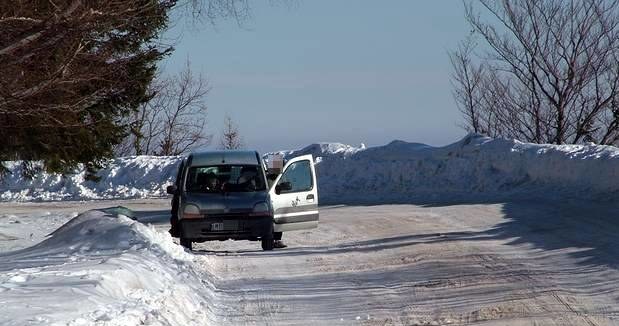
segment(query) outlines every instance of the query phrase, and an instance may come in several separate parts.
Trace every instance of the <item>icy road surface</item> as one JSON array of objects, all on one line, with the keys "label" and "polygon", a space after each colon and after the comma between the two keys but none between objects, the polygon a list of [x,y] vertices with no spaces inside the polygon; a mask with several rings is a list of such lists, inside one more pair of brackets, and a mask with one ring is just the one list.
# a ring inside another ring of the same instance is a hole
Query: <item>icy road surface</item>
[{"label": "icy road surface", "polygon": [[[588,325],[619,325],[619,204],[572,202],[464,203],[453,205],[394,205],[321,208],[321,224],[317,230],[286,233],[284,238],[289,248],[264,253],[257,242],[214,242],[195,245],[193,268],[211,285],[202,296],[211,300],[206,312],[214,325]],[[0,231],[6,239],[19,238],[19,233],[11,233],[13,225],[1,221],[48,211],[53,215],[72,214],[75,210],[119,205],[116,201],[75,204],[64,203],[58,207],[46,207],[54,204],[1,204]],[[158,224],[167,219],[168,201],[130,202],[119,203],[136,210],[142,221]],[[156,229],[167,230],[166,224],[159,224]],[[17,241],[0,238],[0,242]]]}]

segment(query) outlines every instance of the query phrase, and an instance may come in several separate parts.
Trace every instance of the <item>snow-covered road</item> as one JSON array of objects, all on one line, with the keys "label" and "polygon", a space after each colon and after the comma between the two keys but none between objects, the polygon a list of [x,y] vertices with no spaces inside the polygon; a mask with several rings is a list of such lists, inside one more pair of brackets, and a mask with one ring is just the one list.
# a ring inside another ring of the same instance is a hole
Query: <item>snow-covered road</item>
[{"label": "snow-covered road", "polygon": [[507,204],[475,204],[420,206],[333,207],[321,210],[321,227],[316,231],[290,234],[288,238],[289,249],[267,253],[260,252],[255,244],[205,244],[198,253],[208,261],[204,268],[216,276],[218,316],[230,324],[323,325],[445,325],[449,324],[542,325],[619,325],[619,244],[616,237],[619,231],[616,207],[594,207],[582,208],[578,205],[511,203]]},{"label": "snow-covered road", "polygon": [[[289,248],[262,253],[258,243],[229,241],[198,244],[190,264],[206,285],[193,287],[206,302],[204,307],[208,322],[218,325],[469,325],[619,325],[619,239],[619,204],[572,201],[566,202],[525,202],[321,207],[321,225],[317,230],[284,234],[284,238]],[[20,217],[47,214],[60,219],[90,208],[123,205],[136,210],[141,221],[155,223],[157,230],[165,231],[167,201],[140,201],[45,204],[0,204],[0,244],[18,241],[25,233],[14,233],[8,220]],[[152,324],[165,324],[173,318],[150,318]],[[0,291],[0,325],[3,317],[3,295]],[[36,241],[36,235],[29,236],[28,241]],[[101,312],[110,307],[98,307]]]}]

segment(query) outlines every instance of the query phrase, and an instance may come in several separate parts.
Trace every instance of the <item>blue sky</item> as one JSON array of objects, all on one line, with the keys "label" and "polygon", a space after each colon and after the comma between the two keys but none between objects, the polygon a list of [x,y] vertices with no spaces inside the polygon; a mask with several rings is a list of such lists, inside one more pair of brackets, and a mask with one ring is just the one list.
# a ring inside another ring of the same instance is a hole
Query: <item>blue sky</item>
[{"label": "blue sky", "polygon": [[316,142],[341,142],[356,145],[362,142],[369,146],[383,145],[394,139],[438,145],[454,142],[466,133],[458,125],[462,119],[451,96],[450,67],[447,52],[468,34],[461,0],[400,0],[380,1],[358,0],[298,0],[282,3],[266,1],[252,2],[252,17],[239,26],[234,22],[219,21],[216,26],[205,25],[196,30],[175,28],[167,34],[171,37],[179,37],[174,54],[161,65],[164,72],[173,73],[181,69],[188,57],[194,70],[206,75],[212,87],[207,99],[209,128],[217,143],[225,115],[229,114],[238,125],[247,147],[261,151],[296,148]]}]

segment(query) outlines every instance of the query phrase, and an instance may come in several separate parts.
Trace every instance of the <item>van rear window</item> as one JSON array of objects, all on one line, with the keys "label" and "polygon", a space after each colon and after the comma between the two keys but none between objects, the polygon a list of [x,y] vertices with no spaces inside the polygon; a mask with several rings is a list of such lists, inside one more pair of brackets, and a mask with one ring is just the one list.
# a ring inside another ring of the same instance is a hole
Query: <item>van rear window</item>
[{"label": "van rear window", "polygon": [[189,170],[186,183],[186,188],[188,192],[218,193],[219,192],[245,192],[266,191],[266,186],[263,172],[260,165],[214,165],[210,166],[191,167]]}]

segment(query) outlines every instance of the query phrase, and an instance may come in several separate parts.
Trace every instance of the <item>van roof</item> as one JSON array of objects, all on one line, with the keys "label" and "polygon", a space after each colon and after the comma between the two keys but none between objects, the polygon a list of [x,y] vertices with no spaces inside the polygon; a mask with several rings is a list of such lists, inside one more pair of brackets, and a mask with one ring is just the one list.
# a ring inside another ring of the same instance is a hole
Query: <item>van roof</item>
[{"label": "van roof", "polygon": [[190,154],[187,161],[189,166],[201,166],[214,165],[229,164],[252,165],[261,165],[262,163],[259,155],[256,151],[234,150],[222,150],[220,151],[215,151],[195,152]]}]

